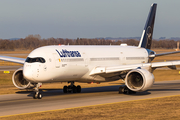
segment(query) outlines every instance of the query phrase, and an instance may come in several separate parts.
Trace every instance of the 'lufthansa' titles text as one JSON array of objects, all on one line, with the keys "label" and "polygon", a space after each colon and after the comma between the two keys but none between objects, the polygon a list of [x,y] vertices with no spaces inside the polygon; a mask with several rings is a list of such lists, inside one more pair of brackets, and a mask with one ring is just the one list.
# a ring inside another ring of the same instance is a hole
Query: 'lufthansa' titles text
[{"label": "'lufthansa' titles text", "polygon": [[81,53],[80,55],[79,51],[67,51],[66,49],[62,49],[62,51],[58,51],[56,48],[56,50],[60,56],[61,57],[81,57]]}]

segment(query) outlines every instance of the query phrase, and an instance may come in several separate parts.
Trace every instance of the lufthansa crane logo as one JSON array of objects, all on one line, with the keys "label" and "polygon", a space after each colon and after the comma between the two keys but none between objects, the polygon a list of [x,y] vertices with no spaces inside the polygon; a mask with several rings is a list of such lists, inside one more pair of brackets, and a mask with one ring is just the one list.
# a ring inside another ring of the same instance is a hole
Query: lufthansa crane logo
[{"label": "lufthansa crane logo", "polygon": [[147,36],[147,41],[146,48],[149,49],[151,48],[152,34],[152,30],[151,26],[148,26],[146,34]]},{"label": "lufthansa crane logo", "polygon": [[148,26],[147,31],[146,35],[147,33],[147,39],[150,40],[151,40],[152,36],[152,30],[151,26]]}]

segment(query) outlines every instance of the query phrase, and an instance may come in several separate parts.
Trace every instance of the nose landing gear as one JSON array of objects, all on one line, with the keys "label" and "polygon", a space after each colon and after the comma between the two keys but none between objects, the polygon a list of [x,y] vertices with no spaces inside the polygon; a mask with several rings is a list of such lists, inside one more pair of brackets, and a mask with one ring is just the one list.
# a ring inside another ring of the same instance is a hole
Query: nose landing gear
[{"label": "nose landing gear", "polygon": [[42,99],[42,95],[39,91],[39,87],[41,87],[42,83],[38,83],[37,85],[36,83],[36,87],[33,94],[33,98],[36,99]]},{"label": "nose landing gear", "polygon": [[72,84],[68,86],[64,86],[63,88],[63,92],[66,93],[72,93],[70,92],[76,93],[80,93],[81,91],[81,86],[80,85],[76,86],[75,87],[74,82],[69,82]]}]

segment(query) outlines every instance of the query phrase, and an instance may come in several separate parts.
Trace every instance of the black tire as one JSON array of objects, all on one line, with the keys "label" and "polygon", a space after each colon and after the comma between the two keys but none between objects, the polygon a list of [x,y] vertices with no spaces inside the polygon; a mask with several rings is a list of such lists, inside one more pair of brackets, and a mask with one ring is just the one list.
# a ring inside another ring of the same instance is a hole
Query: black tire
[{"label": "black tire", "polygon": [[69,85],[67,88],[67,92],[71,93],[72,89],[73,88]]},{"label": "black tire", "polygon": [[81,91],[81,86],[79,84],[77,87],[77,93],[80,93]]},{"label": "black tire", "polygon": [[35,91],[33,94],[33,98],[36,99],[37,99],[37,96]]},{"label": "black tire", "polygon": [[126,85],[125,88],[124,86],[122,90],[124,94],[135,94],[137,92],[130,90]]},{"label": "black tire", "polygon": [[76,93],[77,91],[77,87],[74,85],[72,89],[73,93]]},{"label": "black tire", "polygon": [[131,94],[131,90],[127,88],[127,90],[126,94]]},{"label": "black tire", "polygon": [[120,86],[119,89],[119,94],[122,94],[123,92],[123,87]]},{"label": "black tire", "polygon": [[124,86],[122,90],[123,94],[127,94],[129,89],[128,89],[126,85],[125,88]]},{"label": "black tire", "polygon": [[63,88],[63,92],[66,93],[67,93],[67,86],[64,86]]},{"label": "black tire", "polygon": [[38,99],[42,99],[42,94],[40,93],[38,93],[37,96]]}]

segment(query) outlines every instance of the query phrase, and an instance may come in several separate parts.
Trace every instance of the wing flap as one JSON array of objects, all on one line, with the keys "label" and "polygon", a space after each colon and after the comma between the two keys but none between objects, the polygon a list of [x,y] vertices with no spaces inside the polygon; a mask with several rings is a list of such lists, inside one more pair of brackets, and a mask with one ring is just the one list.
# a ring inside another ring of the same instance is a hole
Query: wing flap
[{"label": "wing flap", "polygon": [[129,71],[130,70],[139,68],[144,67],[148,67],[152,64],[148,63],[146,64],[135,64],[127,65],[113,66],[102,66],[96,67],[91,71],[90,75],[94,75],[99,74],[106,73],[106,74],[110,73],[114,73],[124,71]]},{"label": "wing flap", "polygon": [[0,60],[11,62],[22,64],[24,64],[25,60],[24,58],[11,57],[5,56],[0,56]]},{"label": "wing flap", "polygon": [[106,69],[106,73],[111,73],[119,71],[126,71],[138,68],[139,67],[143,67],[148,65],[150,64],[134,64],[130,65],[124,65],[112,67],[107,67]]},{"label": "wing flap", "polygon": [[150,69],[154,69],[162,67],[168,67],[172,69],[176,69],[175,68],[176,65],[180,65],[180,61],[169,61],[167,62],[161,62],[149,63],[133,64],[128,65],[112,66],[102,66],[96,67],[91,71],[89,75],[97,75],[104,74],[115,73],[125,71],[130,71],[130,70],[139,68],[148,69],[148,70]]},{"label": "wing flap", "polygon": [[152,64],[151,67],[154,68],[164,67],[168,66],[166,67],[171,66],[180,65],[180,61],[169,61],[165,62],[160,62],[150,63]]}]

